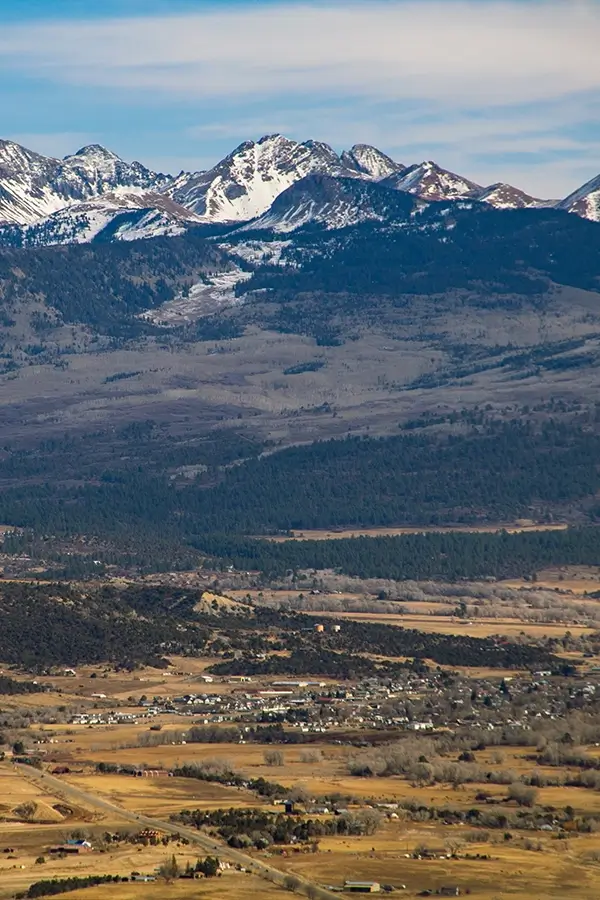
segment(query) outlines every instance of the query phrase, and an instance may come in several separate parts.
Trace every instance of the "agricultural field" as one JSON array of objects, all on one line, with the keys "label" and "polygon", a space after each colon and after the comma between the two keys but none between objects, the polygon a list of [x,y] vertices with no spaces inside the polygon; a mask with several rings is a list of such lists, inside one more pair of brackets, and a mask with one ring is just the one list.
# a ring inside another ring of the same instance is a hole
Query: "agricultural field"
[{"label": "agricultural field", "polygon": [[469,621],[447,616],[405,614],[407,615],[356,613],[331,613],[323,612],[325,616],[355,621],[374,622],[405,628],[411,628],[430,633],[457,635],[466,635],[474,637],[489,637],[493,635],[500,635],[513,638],[523,634],[535,637],[563,637],[567,631],[577,635],[594,634],[594,629],[586,626],[561,623],[527,623],[514,619],[497,618]]},{"label": "agricultural field", "polygon": [[259,895],[266,900],[282,900],[285,896],[284,890],[259,879],[255,876],[246,873],[226,872],[221,878],[203,881],[177,881],[169,884],[162,881],[152,884],[120,884],[117,895],[115,885],[102,885],[70,893],[71,900],[115,900],[116,896],[120,900],[221,900],[225,896],[230,900],[249,900]]},{"label": "agricultural field", "polygon": [[[401,810],[384,819],[375,834],[326,836],[319,838],[317,851],[308,854],[274,846],[267,851],[255,851],[251,854],[288,874],[306,877],[324,886],[335,886],[346,880],[372,880],[395,887],[409,897],[450,884],[485,900],[539,898],[557,900],[576,887],[576,897],[589,900],[596,897],[600,868],[596,862],[597,840],[594,835],[512,831],[510,841],[494,830],[409,821]],[[35,862],[48,844],[62,842],[75,826],[100,847],[104,831],[128,827],[111,816],[99,817],[97,811],[79,808],[60,824],[35,822],[25,828],[6,821],[2,823],[0,843],[15,847],[14,858],[0,858],[0,898],[4,900],[29,884],[33,878],[111,873],[126,876],[133,870],[153,873],[168,855],[174,854],[181,869],[198,856],[177,842],[152,848],[120,843],[82,857]],[[285,749],[282,764],[274,768],[264,763],[268,747],[242,745],[230,748],[229,757],[238,769],[252,776],[261,773],[291,787],[300,784],[309,795],[338,794],[351,797],[351,808],[364,808],[366,803],[410,800],[442,808],[472,809],[480,785],[467,785],[457,789],[442,785],[417,787],[401,777],[358,779],[345,773],[348,748],[322,744],[312,750],[321,754],[316,775],[315,764],[304,761],[301,748]],[[64,776],[67,783],[127,807],[166,817],[170,810],[184,806],[213,808],[214,786],[198,784],[198,789],[182,795],[182,779],[135,779],[131,777],[89,774]],[[281,889],[230,869],[217,881],[95,886],[70,895],[74,897],[128,899],[135,897],[183,900],[193,897],[217,898],[226,895],[243,900],[259,890],[269,897],[281,894]],[[570,803],[576,812],[600,812],[599,794],[579,788],[542,788],[536,803],[558,807]],[[40,812],[58,798],[40,794],[28,779],[4,766],[1,771],[3,796],[37,803]],[[523,775],[535,768],[522,747],[502,747],[502,764]],[[222,796],[223,807],[257,808],[261,802],[240,792],[236,798]],[[194,746],[192,758],[205,759],[215,752],[215,746]],[[140,750],[112,750],[115,759],[140,757]],[[507,789],[494,785],[487,790],[500,804]],[[492,764],[495,751],[489,749],[477,755],[482,763]],[[323,822],[331,816],[318,814]]]},{"label": "agricultural field", "polygon": [[545,523],[536,523],[529,520],[519,520],[515,522],[467,526],[433,526],[411,527],[389,527],[338,529],[314,529],[292,530],[289,535],[269,537],[270,541],[281,542],[291,540],[326,540],[343,539],[359,537],[391,537],[401,535],[435,533],[497,533],[503,530],[511,534],[543,531],[558,531],[565,530],[569,525],[560,523],[549,524]]},{"label": "agricultural field", "polygon": [[[106,847],[102,845],[102,831],[93,832],[88,829],[86,833],[96,846],[103,846],[102,851],[59,859],[46,858],[45,863],[38,862],[43,843],[36,834],[36,841],[11,836],[12,844],[19,844],[14,855],[0,855],[0,899],[9,900],[17,891],[25,889],[35,880],[109,874],[127,877],[135,870],[153,876],[157,868],[167,859],[175,856],[178,865],[183,871],[187,863],[194,864],[199,855],[180,844],[172,843],[168,846],[146,847],[128,844]],[[227,895],[245,900],[259,890],[269,897],[282,892],[252,876],[232,870],[226,871],[217,879],[202,881],[177,881],[170,884],[161,879],[156,883],[140,883],[112,885],[99,885],[68,894],[73,897],[119,899],[138,898],[145,900],[150,897],[184,900],[197,897],[220,898],[226,890]],[[49,832],[45,838],[51,842],[61,842],[61,834]],[[105,830],[111,823],[103,823]]]},{"label": "agricultural field", "polygon": [[[167,818],[174,813],[191,806],[208,810],[212,809],[253,806],[257,800],[249,791],[183,778],[138,778],[126,775],[101,775],[88,773],[65,776],[65,780],[73,787],[106,799],[126,810],[137,812],[150,817]],[[143,753],[144,765],[160,767],[169,758],[170,754]],[[167,763],[168,767],[181,764],[182,753],[180,747],[179,758]],[[140,751],[129,754],[130,760],[140,759]],[[196,759],[195,753],[185,754],[185,760]],[[121,761],[122,757],[120,752],[114,756]]]},{"label": "agricultural field", "polygon": [[[392,597],[390,584],[343,582],[325,573],[308,599],[321,607],[286,619],[279,602],[295,596],[286,586],[247,590],[225,586],[193,594],[199,610],[218,602],[211,653],[174,654],[154,665],[80,664],[71,669],[55,666],[35,678],[42,690],[17,693],[33,680],[26,670],[5,666],[3,674],[16,691],[1,697],[4,758],[0,765],[0,867],[0,900],[9,900],[39,880],[97,874],[130,878],[134,871],[152,878],[173,855],[179,872],[212,852],[227,866],[214,878],[157,880],[93,886],[70,893],[89,900],[219,898],[225,895],[245,900],[261,890],[268,898],[292,889],[318,900],[329,898],[348,880],[374,881],[410,898],[451,886],[482,900],[560,900],[567,895],[596,900],[600,883],[600,730],[595,720],[600,688],[595,598],[547,578],[544,584],[447,586],[405,585],[406,597]],[[462,640],[475,665],[395,654],[403,630],[422,637],[433,654]],[[79,838],[91,843],[89,852],[66,855],[49,851]],[[498,666],[493,657],[518,647],[522,666]],[[336,608],[344,604],[373,603],[373,610]],[[331,656],[345,663],[332,673],[327,666]]]},{"label": "agricultural field", "polygon": [[[484,900],[563,900],[569,895],[580,900],[594,900],[598,895],[600,869],[596,863],[588,863],[586,854],[594,855],[597,845],[595,838],[569,842],[543,841],[532,850],[525,841],[468,843],[459,828],[449,833],[447,829],[416,828],[407,829],[401,824],[388,828],[384,834],[370,837],[323,839],[317,856],[293,855],[276,863],[285,870],[302,875],[311,872],[324,883],[339,883],[340,873],[350,880],[372,880],[393,886],[405,896],[416,897],[426,890],[434,891],[447,886],[457,886],[462,893]],[[429,847],[437,858],[412,859],[411,854],[415,847]],[[451,858],[452,848],[461,847],[458,858]]]},{"label": "agricultural field", "polygon": [[[536,587],[554,590],[558,589],[564,592],[578,595],[592,593],[600,588],[600,566],[563,566],[551,569],[542,570],[537,574]],[[517,579],[508,579],[503,582],[507,587],[518,589],[529,584]]]}]

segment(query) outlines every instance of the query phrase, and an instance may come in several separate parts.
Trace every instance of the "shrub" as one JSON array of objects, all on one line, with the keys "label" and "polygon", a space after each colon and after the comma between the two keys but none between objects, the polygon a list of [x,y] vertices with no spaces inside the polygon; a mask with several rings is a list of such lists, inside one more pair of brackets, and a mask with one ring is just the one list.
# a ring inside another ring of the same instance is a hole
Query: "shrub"
[{"label": "shrub", "polygon": [[535,805],[538,792],[535,787],[526,785],[520,782],[515,782],[509,786],[508,793],[509,800],[515,800],[519,806],[531,807]]}]

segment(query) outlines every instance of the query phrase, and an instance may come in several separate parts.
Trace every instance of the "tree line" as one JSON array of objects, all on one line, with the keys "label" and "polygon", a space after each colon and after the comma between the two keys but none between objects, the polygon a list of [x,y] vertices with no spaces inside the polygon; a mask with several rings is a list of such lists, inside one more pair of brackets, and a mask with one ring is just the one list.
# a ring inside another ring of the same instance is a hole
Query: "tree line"
[{"label": "tree line", "polygon": [[305,540],[280,542],[223,535],[198,535],[194,541],[196,547],[213,561],[220,561],[223,569],[232,564],[236,569],[258,571],[274,576],[305,569],[328,570],[361,578],[387,578],[397,580],[435,580],[450,581],[487,578],[534,577],[536,572],[549,566],[572,565],[596,565],[600,555],[600,528],[591,526],[563,530],[520,533],[468,533],[450,532],[324,540]]},{"label": "tree line", "polygon": [[[7,486],[0,494],[0,520],[45,534],[82,534],[123,539],[131,546],[134,533],[138,543],[168,544],[181,557],[181,544],[208,545],[209,535],[279,533],[291,530],[353,526],[469,524],[513,520],[534,510],[542,520],[569,505],[592,506],[587,515],[594,516],[593,499],[600,490],[600,436],[590,429],[549,421],[540,428],[516,423],[494,423],[473,427],[466,434],[445,436],[411,433],[380,439],[362,438],[324,441],[259,457],[259,443],[246,444],[240,435],[230,435],[231,441],[199,442],[185,448],[168,445],[161,463],[161,441],[152,428],[139,442],[139,463],[119,470],[85,464],[87,444],[61,445],[46,452],[19,453],[8,450],[0,460],[0,474]],[[189,485],[178,484],[171,476],[179,465],[200,465],[207,469]],[[261,550],[262,554],[306,555],[305,550]],[[490,561],[492,576],[500,568],[498,560],[479,558],[479,571]],[[100,457],[109,449],[100,442],[95,451]],[[117,452],[125,445],[115,441]]]}]

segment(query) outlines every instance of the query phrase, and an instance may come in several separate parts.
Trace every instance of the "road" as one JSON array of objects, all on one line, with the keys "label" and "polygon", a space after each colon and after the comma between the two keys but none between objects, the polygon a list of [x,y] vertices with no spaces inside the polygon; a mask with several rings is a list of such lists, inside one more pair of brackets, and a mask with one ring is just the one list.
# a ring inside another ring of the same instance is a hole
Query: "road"
[{"label": "road", "polygon": [[[244,868],[250,872],[272,883],[285,887],[289,885],[286,881],[288,874],[279,870],[240,851],[229,847],[196,830],[177,825],[171,822],[132,812],[97,795],[82,790],[66,781],[30,766],[18,764],[16,767],[28,781],[32,782],[42,790],[68,802],[79,803],[119,817],[141,828],[148,828],[185,837],[190,842],[210,854]],[[339,896],[294,874],[294,891],[315,900],[339,900]]]}]

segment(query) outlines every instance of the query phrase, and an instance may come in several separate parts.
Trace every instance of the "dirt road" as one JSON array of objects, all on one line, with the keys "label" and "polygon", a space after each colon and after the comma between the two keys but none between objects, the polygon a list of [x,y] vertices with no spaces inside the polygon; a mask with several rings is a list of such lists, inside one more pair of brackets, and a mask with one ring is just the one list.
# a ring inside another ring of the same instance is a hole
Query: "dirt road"
[{"label": "dirt road", "polygon": [[285,873],[209,837],[196,830],[177,825],[171,822],[131,812],[103,798],[80,789],[59,778],[25,765],[16,766],[26,779],[45,791],[66,801],[71,801],[115,815],[141,828],[145,827],[173,834],[179,834],[208,853],[242,867],[252,873],[273,883],[302,894],[313,900],[336,900],[337,895],[296,875],[290,881]]}]

